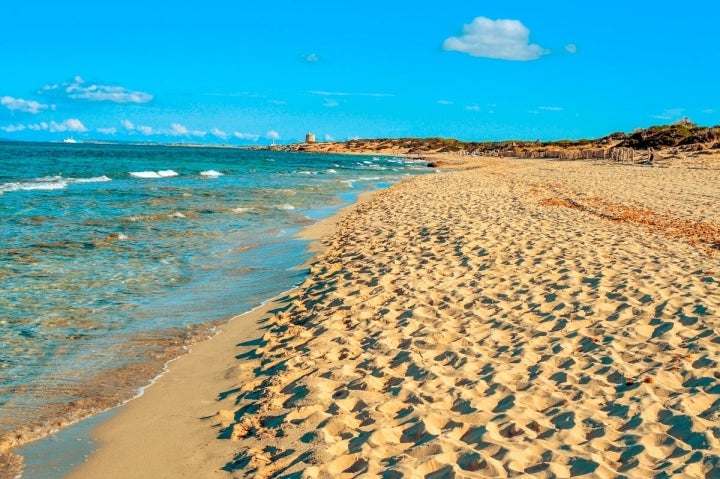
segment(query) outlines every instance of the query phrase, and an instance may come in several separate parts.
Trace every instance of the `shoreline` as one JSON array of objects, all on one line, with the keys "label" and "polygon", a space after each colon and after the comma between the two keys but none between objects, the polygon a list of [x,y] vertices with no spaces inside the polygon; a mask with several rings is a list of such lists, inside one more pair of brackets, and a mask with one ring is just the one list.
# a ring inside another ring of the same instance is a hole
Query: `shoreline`
[{"label": "shoreline", "polygon": [[[59,431],[12,448],[7,451],[11,454],[16,454],[26,448],[32,448],[34,444],[45,442],[40,448],[46,448],[45,444],[49,444],[48,448],[52,449],[52,438],[55,434],[72,433],[73,429],[82,430],[81,437],[70,439],[76,441],[91,442],[99,444],[100,440],[93,435],[95,429],[102,431],[108,418],[98,422],[97,418],[101,416],[113,417],[122,413],[132,403],[144,397],[148,390],[152,389],[158,381],[166,381],[162,379],[174,368],[174,363],[188,356],[192,355],[196,348],[205,343],[210,342],[232,325],[233,334],[244,334],[251,335],[259,331],[259,327],[255,324],[258,318],[268,314],[268,311],[278,307],[282,299],[293,292],[296,287],[267,300],[253,309],[235,316],[226,321],[217,321],[211,324],[215,332],[199,341],[194,341],[188,346],[187,351],[179,356],[174,356],[165,362],[161,372],[147,383],[139,387],[137,394],[125,400],[120,404],[92,414],[82,419],[63,426]],[[354,201],[346,206],[338,208],[329,216],[321,219],[310,225],[304,227],[293,236],[308,243],[306,249],[312,256],[305,263],[297,265],[293,269],[307,269],[315,254],[321,250],[318,241],[321,237],[333,228],[343,215],[357,205],[367,200],[379,190],[371,190],[357,193],[353,193]],[[96,423],[91,429],[89,436],[84,432],[87,428],[84,423]],[[238,331],[246,327],[250,332],[244,333]],[[78,465],[68,469],[71,473]],[[242,326],[235,324],[242,322]],[[219,349],[232,349],[228,347]],[[57,453],[63,455],[63,451]]]},{"label": "shoreline", "polygon": [[[699,214],[718,197],[709,187],[718,174],[648,169],[628,173],[598,163],[462,158],[479,164],[442,175],[422,175],[399,183],[332,217],[337,223],[310,264],[310,277],[278,303],[246,321],[263,322],[257,331],[234,321],[233,334],[220,334],[196,346],[138,400],[126,405],[115,425],[98,433],[108,441],[89,461],[67,477],[240,477],[302,472],[303,477],[345,477],[391,471],[397,474],[475,473],[498,475],[513,473],[595,473],[604,478],[635,468],[661,467],[658,457],[677,454],[664,469],[695,475],[698,469],[720,470],[709,451],[720,445],[708,424],[716,378],[704,380],[719,358],[720,339],[706,322],[718,313],[718,253],[692,225],[720,226],[718,213]],[[702,455],[701,461],[688,462],[689,454]],[[210,388],[202,393],[194,377]],[[149,461],[133,466],[139,456]],[[665,226],[678,223],[668,235]]]}]

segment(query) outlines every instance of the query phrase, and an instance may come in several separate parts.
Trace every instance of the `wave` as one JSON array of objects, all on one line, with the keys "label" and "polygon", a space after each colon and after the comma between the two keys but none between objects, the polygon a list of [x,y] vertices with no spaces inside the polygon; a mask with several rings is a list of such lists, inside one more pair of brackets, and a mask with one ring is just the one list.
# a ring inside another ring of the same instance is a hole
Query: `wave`
[{"label": "wave", "polygon": [[290,204],[286,203],[285,204],[279,205],[276,206],[277,209],[282,210],[286,210],[288,211],[296,209],[294,208],[296,207]]},{"label": "wave", "polygon": [[87,178],[71,178],[65,179],[69,183],[87,183],[108,182],[113,180],[109,177],[103,174],[103,176]]},{"label": "wave", "polygon": [[200,171],[200,176],[204,178],[217,178],[220,176],[224,176],[222,175],[224,174],[214,170],[209,170],[205,171]]},{"label": "wave", "polygon": [[99,177],[83,178],[64,178],[61,176],[56,176],[42,177],[33,179],[10,182],[0,184],[0,193],[19,191],[42,191],[61,190],[67,188],[68,184],[91,183],[113,181],[108,177],[104,175]]},{"label": "wave", "polygon": [[129,172],[130,176],[137,178],[146,179],[151,179],[164,178],[178,176],[178,173],[172,170],[160,170],[158,171],[147,171]]}]

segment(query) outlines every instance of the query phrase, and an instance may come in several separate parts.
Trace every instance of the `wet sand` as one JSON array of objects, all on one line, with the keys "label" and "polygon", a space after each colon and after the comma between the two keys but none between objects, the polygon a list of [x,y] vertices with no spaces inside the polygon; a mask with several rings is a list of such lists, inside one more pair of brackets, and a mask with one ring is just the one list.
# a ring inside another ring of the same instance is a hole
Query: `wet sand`
[{"label": "wet sand", "polygon": [[171,364],[169,372],[98,431],[103,447],[69,477],[447,477],[569,477],[590,474],[594,477],[638,476],[713,477],[720,475],[720,333],[720,187],[720,169],[664,168],[584,162],[466,158],[459,170],[411,178],[373,196],[339,217],[310,267],[310,276],[299,288],[265,308],[234,320],[217,336]]}]

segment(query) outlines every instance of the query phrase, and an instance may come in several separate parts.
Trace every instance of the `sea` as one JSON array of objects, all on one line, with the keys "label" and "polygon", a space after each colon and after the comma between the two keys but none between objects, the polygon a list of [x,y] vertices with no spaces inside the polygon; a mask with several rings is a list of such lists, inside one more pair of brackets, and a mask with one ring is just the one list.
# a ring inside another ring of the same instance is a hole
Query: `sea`
[{"label": "sea", "polygon": [[211,336],[219,324],[256,307],[301,283],[308,271],[301,266],[310,258],[308,243],[296,234],[303,228],[356,201],[358,193],[384,188],[408,176],[428,172],[425,163],[400,157],[334,155],[218,147],[0,142],[0,447],[53,432],[81,418],[116,405],[134,395],[193,342]]}]

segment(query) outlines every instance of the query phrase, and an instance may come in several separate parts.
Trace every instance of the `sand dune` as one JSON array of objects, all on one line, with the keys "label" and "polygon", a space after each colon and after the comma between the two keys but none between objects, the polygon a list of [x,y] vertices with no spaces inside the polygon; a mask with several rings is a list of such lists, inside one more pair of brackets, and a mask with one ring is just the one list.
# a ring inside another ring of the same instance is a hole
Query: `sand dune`
[{"label": "sand dune", "polygon": [[[590,163],[478,159],[475,168],[413,178],[380,193],[343,218],[312,265],[309,279],[261,322],[263,337],[239,347],[230,390],[219,391],[215,414],[203,420],[225,446],[234,443],[236,454],[223,464],[205,464],[235,477],[382,477],[386,478],[505,477],[720,477],[720,334],[720,256],[713,231],[720,225],[719,170],[662,169]],[[640,221],[649,211],[657,221]]]}]

